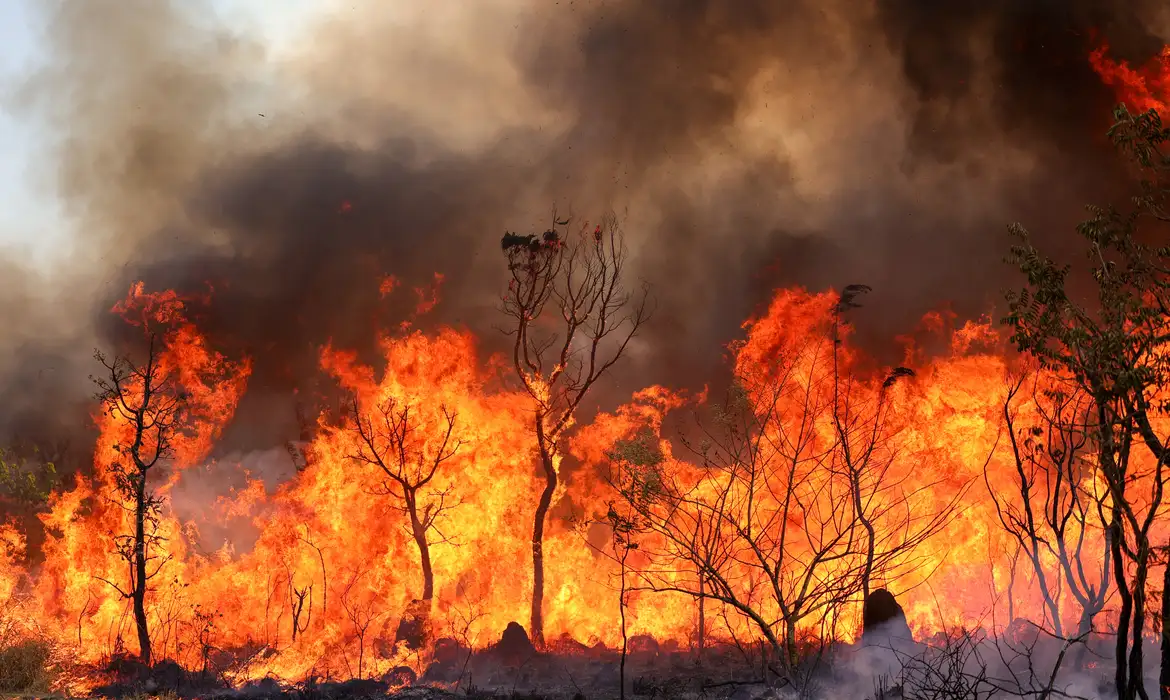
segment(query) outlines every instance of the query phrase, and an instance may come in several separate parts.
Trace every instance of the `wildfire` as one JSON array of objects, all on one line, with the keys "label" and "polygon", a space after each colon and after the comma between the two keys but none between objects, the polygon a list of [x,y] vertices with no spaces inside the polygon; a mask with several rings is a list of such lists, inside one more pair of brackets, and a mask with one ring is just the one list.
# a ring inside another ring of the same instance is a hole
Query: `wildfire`
[{"label": "wildfire", "polygon": [[1109,46],[1103,43],[1091,53],[1089,59],[1092,66],[1104,83],[1114,89],[1119,99],[1131,109],[1140,112],[1155,110],[1164,118],[1170,114],[1170,46],[1165,46],[1158,55],[1151,59],[1145,66],[1134,68],[1123,62],[1116,61],[1108,57]]},{"label": "wildfire", "polygon": [[[839,294],[778,289],[767,310],[743,323],[744,340],[729,346],[734,389],[723,403],[708,390],[692,396],[663,386],[643,386],[615,411],[566,418],[548,460],[556,480],[543,538],[545,639],[555,648],[619,644],[624,632],[695,646],[700,638],[758,638],[761,619],[786,619],[788,639],[804,636],[853,640],[860,632],[862,590],[894,590],[917,637],[928,637],[957,624],[1011,633],[1020,618],[1042,620],[1059,634],[1084,625],[1085,599],[1100,600],[1098,625],[1108,625],[1106,538],[1093,518],[1074,515],[1105,488],[1092,460],[1076,452],[1076,435],[1039,431],[1044,418],[1083,410],[1054,374],[1023,364],[989,319],[956,325],[952,314],[925,314],[899,368],[883,370],[849,342],[847,288]],[[471,332],[420,323],[440,302],[441,274],[429,288],[413,288],[414,313],[384,331],[377,371],[345,348],[322,348],[318,368],[352,398],[342,411],[323,410],[295,475],[274,488],[239,465],[208,459],[247,388],[250,359],[222,355],[186,314],[201,300],[137,285],[112,311],[142,333],[152,353],[147,372],[110,370],[117,390],[95,413],[94,469],[50,496],[40,520],[46,535],[34,554],[16,521],[0,522],[0,639],[40,633],[77,663],[94,666],[141,649],[133,609],[142,590],[154,656],[187,666],[227,668],[230,678],[372,677],[406,665],[421,673],[430,658],[426,644],[443,637],[481,648],[531,611],[534,510],[548,479],[534,436],[534,405],[552,405],[552,384],[570,368],[561,356],[546,376],[530,365],[520,388],[506,359],[483,356]],[[1094,69],[1131,109],[1170,115],[1170,46],[1142,69],[1112,60],[1103,42],[1088,58]],[[184,428],[172,434],[143,432],[142,401],[164,377],[185,405]],[[243,472],[247,479],[210,503],[198,523],[180,515],[171,498],[183,483]],[[1020,498],[1022,484],[1043,486],[1042,516],[1060,522],[1073,554],[1020,535],[1021,524],[1037,517]],[[564,242],[547,232],[544,239],[504,237],[529,273],[543,251],[559,252]],[[857,566],[867,547],[874,577],[844,593],[828,584]],[[206,550],[205,531],[254,531],[254,542]],[[151,509],[125,500],[137,485],[150,485]],[[159,461],[139,464],[142,481],[134,481],[127,461],[144,451]],[[382,298],[401,292],[398,278],[387,274],[377,288]],[[97,677],[66,681],[80,692]],[[1150,538],[1162,543],[1170,533],[1158,525]],[[599,225],[591,239],[601,250],[605,234]],[[1152,472],[1138,463],[1135,484]],[[149,550],[135,572],[136,548]],[[619,557],[620,527],[628,547]],[[735,453],[749,443],[750,460]]]},{"label": "wildfire", "polygon": [[[363,447],[352,425],[320,417],[306,469],[271,493],[258,478],[222,498],[206,517],[224,527],[254,527],[259,535],[250,551],[199,551],[197,525],[181,522],[168,505],[168,493],[180,477],[195,478],[218,468],[205,460],[245,388],[250,363],[223,357],[183,316],[185,302],[171,293],[149,295],[138,288],[115,310],[131,321],[167,322],[162,363],[175,375],[191,401],[195,429],[181,436],[167,470],[155,477],[162,500],[147,609],[155,634],[155,654],[197,668],[215,654],[250,655],[251,663],[238,666],[236,679],[379,674],[420,657],[398,638],[399,621],[425,590],[420,554],[403,490],[359,456]],[[933,315],[923,326],[950,335],[950,352],[930,359],[909,351],[914,376],[891,384],[845,338],[836,370],[829,324],[838,295],[781,290],[764,315],[745,323],[746,340],[734,347],[734,371],[754,388],[772,386],[779,372],[787,372],[786,389],[771,396],[749,389],[748,402],[775,401],[778,431],[806,423],[805,507],[788,522],[803,535],[785,545],[793,563],[803,561],[814,528],[831,523],[840,504],[829,498],[842,472],[818,471],[817,455],[834,441],[834,426],[821,409],[833,400],[832,371],[844,373],[855,406],[870,405],[882,393],[891,407],[879,430],[885,483],[898,485],[874,492],[876,524],[887,531],[913,531],[914,523],[955,505],[954,516],[887,568],[887,578],[873,583],[898,591],[914,631],[927,635],[953,622],[1006,625],[1008,615],[1042,618],[1047,610],[1033,579],[1019,568],[1018,547],[1000,526],[991,492],[1010,494],[1015,473],[1002,420],[1012,367],[997,333],[986,321],[945,331]],[[428,619],[433,637],[447,636],[484,646],[512,620],[524,620],[530,602],[531,510],[539,496],[528,396],[510,389],[494,359],[482,357],[468,331],[443,327],[431,332],[398,329],[382,338],[385,369],[377,373],[344,349],[326,348],[320,367],[353,394],[359,412],[386,405],[410,408],[413,423],[402,450],[421,457],[458,445],[413,495],[415,510],[430,519],[426,539],[433,582]],[[34,623],[85,663],[136,650],[128,600],[119,589],[128,565],[113,545],[114,536],[131,528],[131,512],[109,495],[129,425],[118,416],[102,413],[93,475],[54,495],[42,521],[49,534],[36,570],[21,570],[24,540],[13,524],[0,529],[0,600],[18,601]],[[678,482],[696,490],[695,503],[720,485],[695,455],[680,451],[667,419],[696,409],[709,399],[649,386],[614,412],[599,415],[572,433],[564,456],[574,463],[557,495],[545,540],[547,638],[618,644],[615,561],[604,556],[605,529],[599,519],[613,499],[612,445],[646,430],[655,437]],[[695,601],[683,595],[638,590],[629,599],[629,632],[693,644],[697,622]],[[707,635],[753,635],[745,620],[709,612]],[[650,532],[638,565],[682,569],[646,558],[669,549]],[[745,563],[735,586],[763,585]],[[857,633],[856,618],[831,632],[847,640]],[[826,629],[815,608],[801,624],[814,631]],[[1023,415],[1037,408],[1025,395],[1015,408]],[[1057,607],[1066,620],[1075,614],[1067,597]],[[756,506],[761,509],[777,506],[773,491]]]}]

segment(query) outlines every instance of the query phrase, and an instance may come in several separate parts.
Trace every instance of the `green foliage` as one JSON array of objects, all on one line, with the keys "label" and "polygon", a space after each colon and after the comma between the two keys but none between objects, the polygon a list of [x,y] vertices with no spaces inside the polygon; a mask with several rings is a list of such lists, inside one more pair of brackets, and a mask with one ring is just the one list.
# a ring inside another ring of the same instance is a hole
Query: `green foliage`
[{"label": "green foliage", "polygon": [[51,663],[51,648],[45,641],[26,639],[6,645],[0,645],[0,693],[44,693],[48,691],[53,678]]},{"label": "green foliage", "polygon": [[1013,330],[1012,340],[1020,350],[1035,357],[1044,368],[1066,370],[1100,402],[1125,399],[1160,385],[1168,375],[1164,347],[1170,339],[1166,321],[1170,305],[1170,247],[1153,247],[1143,242],[1138,230],[1145,224],[1163,225],[1170,221],[1165,204],[1170,193],[1170,157],[1161,150],[1170,139],[1170,134],[1154,111],[1134,116],[1121,106],[1115,113],[1116,123],[1109,133],[1117,148],[1129,157],[1139,174],[1140,194],[1132,199],[1132,208],[1124,212],[1114,208],[1088,207],[1090,218],[1077,227],[1097,298],[1082,301],[1075,298],[1070,281],[1071,265],[1058,263],[1034,246],[1027,231],[1018,224],[1009,228],[1017,240],[1008,259],[1027,278],[1024,288],[1007,294],[1008,314],[1002,321]]},{"label": "green foliage", "polygon": [[30,505],[39,505],[44,503],[60,481],[54,463],[37,459],[21,460],[0,448],[0,496]]},{"label": "green foliage", "polygon": [[740,424],[746,416],[751,414],[754,410],[749,390],[742,381],[736,380],[729,387],[725,401],[720,403],[715,403],[710,406],[712,420],[716,425],[726,429]]},{"label": "green foliage", "polygon": [[[1024,289],[1007,295],[1009,313],[1004,319],[1019,350],[1036,358],[1043,367],[1064,374],[1091,399],[1094,451],[1109,494],[1098,510],[1110,531],[1108,556],[1116,563],[1126,558],[1128,573],[1114,581],[1121,603],[1115,649],[1117,696],[1135,698],[1144,681],[1142,644],[1148,599],[1147,576],[1153,557],[1149,535],[1163,505],[1164,468],[1170,460],[1170,449],[1153,424],[1152,416],[1168,407],[1156,403],[1170,379],[1170,247],[1148,245],[1148,238],[1165,238],[1165,228],[1170,222],[1166,204],[1170,195],[1170,156],[1163,151],[1170,134],[1154,111],[1132,116],[1123,105],[1115,111],[1115,126],[1108,132],[1118,150],[1129,158],[1141,188],[1128,209],[1089,207],[1090,218],[1077,227],[1091,276],[1092,296],[1084,300],[1076,298],[1070,265],[1055,262],[1033,245],[1026,230],[1017,224],[1010,229],[1019,242],[1012,247],[1009,259],[1026,277]],[[1156,460],[1149,493],[1135,498],[1132,492],[1138,482],[1129,466],[1132,447],[1143,443]],[[1162,648],[1163,684],[1170,669],[1170,644]]]},{"label": "green foliage", "polygon": [[665,456],[661,450],[658,437],[650,428],[644,427],[631,438],[617,441],[612,449],[607,453],[607,457],[611,460],[623,463],[642,470],[653,470],[661,466],[665,460]]},{"label": "green foliage", "polygon": [[[621,472],[616,485],[623,501],[633,507],[635,511],[648,506],[662,497],[665,492],[662,469],[665,463],[665,456],[660,447],[658,436],[650,428],[642,428],[631,438],[617,441],[612,449],[607,452],[607,457]],[[611,506],[609,519],[614,520],[618,516]]]}]

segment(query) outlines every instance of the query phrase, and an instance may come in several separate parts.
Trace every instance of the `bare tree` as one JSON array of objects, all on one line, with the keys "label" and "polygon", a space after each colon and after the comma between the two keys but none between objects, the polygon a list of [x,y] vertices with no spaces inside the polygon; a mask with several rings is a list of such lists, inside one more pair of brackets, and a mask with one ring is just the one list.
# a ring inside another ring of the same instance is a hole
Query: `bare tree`
[{"label": "bare tree", "polygon": [[611,501],[604,522],[610,531],[610,551],[605,555],[619,566],[618,601],[620,629],[622,643],[619,667],[619,700],[626,700],[626,669],[629,647],[628,624],[629,569],[630,557],[639,546],[635,538],[641,528],[637,518],[637,513],[627,507],[620,510],[618,505]]},{"label": "bare tree", "polygon": [[299,635],[307,631],[312,621],[313,603],[312,595],[314,586],[311,582],[300,587],[296,586],[296,573],[286,559],[284,565],[286,570],[287,582],[286,586],[287,603],[291,618],[291,642],[295,644]]},{"label": "bare tree", "polygon": [[[1092,489],[1091,480],[1096,468],[1092,438],[1092,401],[1074,385],[1062,384],[1045,387],[1038,372],[1027,372],[1010,382],[1002,410],[1014,464],[1012,490],[1004,493],[1002,484],[993,485],[989,471],[985,469],[985,481],[1003,529],[1017,541],[1021,552],[1026,556],[1045,606],[1045,618],[1040,624],[1044,631],[1060,639],[1073,638],[1083,640],[1092,631],[1094,618],[1104,610],[1111,582],[1111,552],[1104,532],[1108,523],[1099,520],[1101,502]],[[1061,614],[1065,591],[1072,596],[1081,612],[1075,630],[1066,630]],[[1085,649],[1082,642],[1074,653],[1074,661],[1079,667]],[[1034,416],[1021,418],[1022,404],[1034,409]]]},{"label": "bare tree", "polygon": [[468,667],[472,659],[474,649],[478,647],[477,636],[472,631],[480,620],[487,615],[482,608],[482,603],[470,596],[464,595],[465,589],[462,583],[457,587],[456,601],[448,610],[448,637],[456,642],[458,646],[458,657],[462,658],[458,679],[455,683],[454,690],[458,691],[465,677],[468,677]]},{"label": "bare tree", "polygon": [[455,456],[464,443],[456,434],[457,414],[444,406],[439,407],[439,417],[427,416],[425,411],[407,401],[390,397],[378,403],[368,416],[355,396],[352,401],[352,429],[359,438],[359,447],[350,457],[356,461],[377,467],[383,475],[382,491],[396,500],[401,511],[408,517],[411,534],[419,551],[423,578],[421,599],[424,619],[434,596],[434,579],[430,550],[430,532],[438,532],[437,523],[441,516],[455,504],[449,502],[447,491],[429,489],[443,464]]},{"label": "bare tree", "polygon": [[[806,623],[828,618],[858,592],[857,557],[860,550],[857,522],[838,505],[849,500],[847,486],[827,469],[830,450],[816,443],[817,424],[828,417],[822,393],[796,379],[795,362],[780,362],[779,376],[758,382],[742,376],[725,403],[714,406],[712,420],[699,423],[700,440],[683,440],[699,461],[698,470],[682,464],[676,469],[627,469],[629,481],[620,491],[664,543],[642,575],[651,589],[700,595],[698,578],[678,576],[675,561],[687,561],[700,570],[707,584],[701,593],[749,621],[769,643],[785,677],[793,675],[800,660],[800,630]],[[692,552],[697,520],[717,520],[721,526],[712,547]]]},{"label": "bare tree", "polygon": [[[851,392],[861,390],[834,372],[834,330],[826,323],[818,333],[788,343],[764,367],[741,369],[725,402],[711,406],[709,418],[697,420],[697,437],[683,435],[681,440],[696,464],[667,459],[658,448],[658,437],[648,430],[616,445],[611,454],[611,479],[622,502],[635,511],[644,534],[641,545],[649,563],[636,572],[641,587],[710,600],[755,628],[780,664],[774,671],[797,683],[826,649],[823,643],[841,634],[847,606],[856,602],[870,580],[898,581],[922,565],[919,547],[951,521],[966,485],[940,508],[924,508],[931,483],[909,483],[909,468],[888,448],[889,432],[882,413],[864,412]],[[894,371],[878,382],[877,407],[884,406],[885,393],[904,372]]]},{"label": "bare tree", "polygon": [[173,457],[176,439],[184,428],[188,412],[187,396],[174,374],[162,361],[163,340],[155,330],[146,329],[147,345],[144,363],[139,365],[124,357],[111,358],[97,350],[94,355],[105,369],[105,375],[92,378],[99,391],[96,396],[106,413],[119,422],[129,426],[129,440],[117,443],[113,448],[119,457],[111,467],[116,493],[115,503],[129,512],[133,519],[133,532],[116,536],[117,550],[129,567],[126,584],[102,579],[132,603],[141,661],[147,664],[151,662],[151,639],[145,604],[149,583],[169,560],[169,556],[156,553],[162,538],[158,531],[161,500],[148,486],[148,476],[155,467]]},{"label": "bare tree", "polygon": [[[658,445],[659,437],[650,427],[642,427],[630,437],[619,441],[606,453],[609,469],[604,477],[607,483],[619,496],[610,501],[604,517],[596,520],[611,529],[610,551],[593,546],[595,550],[618,564],[622,583],[623,599],[631,576],[629,557],[631,551],[641,547],[638,537],[655,533],[655,524],[645,517],[644,509],[650,509],[654,499],[666,497],[664,480],[670,478],[670,467]],[[728,564],[728,550],[723,545],[726,525],[720,504],[710,509],[691,509],[684,515],[680,512],[672,534],[678,546],[685,540],[696,588],[697,636],[695,641],[697,662],[702,663],[707,631],[706,608],[707,570],[720,570]],[[588,543],[588,528],[583,533]],[[652,550],[658,556],[663,550]]]},{"label": "bare tree", "polygon": [[544,580],[543,538],[548,514],[558,485],[561,439],[574,421],[581,404],[597,381],[622,357],[629,343],[649,317],[647,288],[635,295],[625,287],[627,252],[618,222],[612,216],[591,231],[584,227],[572,235],[565,234],[569,221],[554,218],[554,227],[538,236],[506,233],[501,241],[511,278],[501,302],[510,326],[504,330],[513,338],[512,359],[517,378],[532,400],[534,433],[544,487],[535,510],[533,528],[533,586],[530,627],[531,637],[538,646],[544,644],[543,610]]},{"label": "bare tree", "polygon": [[861,529],[860,595],[864,606],[872,590],[874,579],[896,580],[926,563],[910,555],[924,542],[940,532],[951,521],[971,484],[963,484],[941,508],[919,508],[915,505],[942,480],[910,482],[910,472],[897,473],[896,433],[889,423],[888,416],[892,405],[890,391],[900,380],[916,376],[908,367],[893,367],[874,391],[843,368],[841,357],[843,316],[848,312],[861,307],[858,298],[872,290],[868,285],[845,285],[833,309],[832,328],[833,353],[831,422],[836,441],[828,467],[841,475],[847,484],[852,513]]},{"label": "bare tree", "polygon": [[354,570],[348,582],[342,587],[339,599],[342,609],[351,625],[353,641],[357,643],[358,649],[356,663],[356,667],[350,663],[348,653],[343,652],[343,656],[351,676],[360,679],[365,678],[366,651],[370,629],[381,616],[381,612],[375,609],[374,604],[365,600],[361,590],[356,588],[358,583],[368,572],[364,569]]}]

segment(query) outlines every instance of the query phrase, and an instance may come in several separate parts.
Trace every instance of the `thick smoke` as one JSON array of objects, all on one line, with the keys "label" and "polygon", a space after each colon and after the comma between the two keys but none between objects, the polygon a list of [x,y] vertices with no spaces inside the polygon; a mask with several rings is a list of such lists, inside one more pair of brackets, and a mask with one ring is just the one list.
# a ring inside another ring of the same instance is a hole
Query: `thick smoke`
[{"label": "thick smoke", "polygon": [[[76,226],[77,249],[49,283],[59,292],[44,301],[23,291],[20,274],[9,278],[0,307],[13,334],[0,356],[0,386],[13,397],[0,414],[9,430],[84,404],[89,347],[114,343],[108,309],[136,278],[151,286],[215,292],[202,322],[221,344],[255,358],[254,400],[268,406],[311,375],[321,343],[365,348],[379,324],[397,321],[377,299],[381,275],[394,274],[411,287],[445,274],[439,320],[468,324],[491,344],[502,265],[498,240],[504,229],[533,230],[548,223],[552,205],[586,218],[621,211],[638,273],[653,284],[659,312],[619,378],[623,391],[655,381],[690,387],[707,380],[742,320],[778,286],[866,283],[876,288],[862,322],[862,338],[877,345],[908,329],[923,312],[949,301],[963,316],[985,312],[1012,278],[1003,263],[1007,222],[1024,221],[1053,246],[1069,234],[1083,204],[1113,196],[1114,162],[1103,137],[1113,99],[1086,62],[1098,31],[1122,58],[1144,61],[1161,43],[1156,2],[855,0],[619,0],[565,3],[513,0],[467,3],[353,1],[325,7],[291,51],[274,54],[197,3],[153,0],[60,0],[47,4],[51,62],[15,100],[56,127],[60,194]],[[252,426],[234,449],[262,449],[288,436],[292,410],[262,429]],[[56,370],[46,389],[31,382],[48,357]]]}]

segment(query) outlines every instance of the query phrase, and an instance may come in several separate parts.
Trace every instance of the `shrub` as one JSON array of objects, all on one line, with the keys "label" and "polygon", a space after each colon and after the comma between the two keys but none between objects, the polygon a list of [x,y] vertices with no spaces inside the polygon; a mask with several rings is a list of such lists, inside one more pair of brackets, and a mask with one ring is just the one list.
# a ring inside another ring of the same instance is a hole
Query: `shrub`
[{"label": "shrub", "polygon": [[18,693],[33,692],[47,692],[51,681],[50,658],[51,649],[47,643],[39,640],[27,639],[0,646],[0,692]]}]

